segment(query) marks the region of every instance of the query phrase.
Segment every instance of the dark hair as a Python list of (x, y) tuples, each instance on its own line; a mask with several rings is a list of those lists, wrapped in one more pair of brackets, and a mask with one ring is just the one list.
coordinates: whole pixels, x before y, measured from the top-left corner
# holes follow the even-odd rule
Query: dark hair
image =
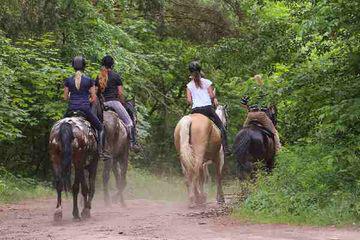
[(114, 64), (114, 60), (110, 55), (106, 55), (102, 60), (102, 66), (106, 67), (107, 68), (112, 68)]
[(197, 88), (202, 88), (201, 79), (202, 75), (201, 66), (199, 62), (197, 61), (191, 61), (189, 65), (189, 70), (191, 74)]
[(192, 61), (191, 63), (190, 61), (189, 68), (190, 73), (198, 72), (200, 73), (202, 68), (201, 67), (200, 63), (197, 61)]
[(73, 68), (77, 71), (84, 71), (86, 66), (86, 62), (84, 57), (82, 56), (77, 56), (73, 58), (72, 63)]

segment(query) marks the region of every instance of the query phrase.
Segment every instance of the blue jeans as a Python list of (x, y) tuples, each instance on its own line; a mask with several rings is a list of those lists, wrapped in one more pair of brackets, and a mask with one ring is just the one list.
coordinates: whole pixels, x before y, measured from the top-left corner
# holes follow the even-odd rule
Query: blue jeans
[(92, 126), (96, 128), (97, 131), (101, 131), (103, 130), (103, 126), (96, 115), (92, 112), (90, 107), (70, 107), (69, 110), (72, 111), (76, 111), (78, 110), (83, 112), (86, 116), (86, 120), (88, 120), (90, 122)]

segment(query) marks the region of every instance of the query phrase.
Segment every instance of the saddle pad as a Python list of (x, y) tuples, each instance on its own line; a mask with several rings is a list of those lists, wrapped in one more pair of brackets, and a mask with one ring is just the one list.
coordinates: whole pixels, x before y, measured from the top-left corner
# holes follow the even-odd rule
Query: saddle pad
[(62, 119), (54, 124), (52, 131), (59, 128), (59, 126), (63, 123), (69, 123), (73, 128), (77, 128), (81, 131), (86, 133), (87, 134), (91, 134), (95, 136), (96, 136), (95, 131), (92, 127), (90, 123), (82, 117), (69, 117)]

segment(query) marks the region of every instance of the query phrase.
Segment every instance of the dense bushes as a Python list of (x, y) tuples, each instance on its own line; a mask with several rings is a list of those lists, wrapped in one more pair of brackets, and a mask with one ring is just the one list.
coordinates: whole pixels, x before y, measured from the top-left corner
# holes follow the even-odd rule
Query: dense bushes
[(259, 221), (303, 223), (314, 224), (344, 224), (358, 222), (360, 218), (360, 206), (358, 200), (360, 188), (358, 176), (359, 172), (355, 165), (359, 165), (359, 157), (352, 156), (355, 163), (353, 170), (343, 168), (341, 162), (348, 162), (348, 156), (338, 156), (332, 147), (317, 145), (298, 146), (286, 149), (277, 157), (277, 164), (274, 173), (268, 176), (261, 175), (255, 189), (248, 199), (242, 203), (241, 208), (235, 213), (241, 216), (245, 215), (251, 218)]
[(28, 178), (23, 178), (19, 176), (16, 176), (9, 172), (4, 169), (5, 168), (0, 167), (0, 203), (12, 202), (30, 198), (36, 198), (44, 196), (49, 196), (53, 192), (50, 187), (43, 184), (32, 179)]

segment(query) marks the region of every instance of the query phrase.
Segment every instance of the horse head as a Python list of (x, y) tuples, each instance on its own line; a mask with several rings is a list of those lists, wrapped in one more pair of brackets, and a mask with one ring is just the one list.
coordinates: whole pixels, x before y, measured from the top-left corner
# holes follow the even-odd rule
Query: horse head
[(269, 118), (270, 118), (274, 125), (275, 127), (277, 124), (277, 109), (275, 105), (272, 105), (268, 107), (265, 112)]
[(226, 129), (228, 122), (228, 109), (227, 105), (218, 105), (216, 109), (216, 114), (218, 115), (224, 126)]

